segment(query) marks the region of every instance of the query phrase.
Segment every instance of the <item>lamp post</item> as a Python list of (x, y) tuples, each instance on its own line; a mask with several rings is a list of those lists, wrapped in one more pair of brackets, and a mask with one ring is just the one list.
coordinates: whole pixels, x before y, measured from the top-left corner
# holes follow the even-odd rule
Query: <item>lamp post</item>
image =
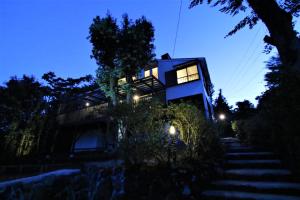
[(168, 161), (170, 164), (170, 157), (172, 153), (173, 159), (173, 161), (176, 165), (176, 142), (175, 144), (176, 140), (175, 141), (176, 137), (175, 139), (176, 135), (176, 131), (175, 127), (171, 125), (169, 129), (169, 133), (171, 137), (171, 142), (169, 146), (168, 155)]

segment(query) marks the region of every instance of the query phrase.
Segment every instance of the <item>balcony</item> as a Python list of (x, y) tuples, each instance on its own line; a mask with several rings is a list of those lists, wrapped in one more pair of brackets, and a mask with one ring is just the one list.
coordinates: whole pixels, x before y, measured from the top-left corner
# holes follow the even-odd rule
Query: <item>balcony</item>
[(79, 123), (80, 124), (92, 121), (95, 121), (105, 117), (105, 113), (108, 107), (108, 103), (102, 103), (104, 104), (93, 105), (95, 106), (90, 106), (77, 110), (76, 110), (66, 113), (59, 114), (57, 117), (57, 122), (58, 120), (59, 125), (66, 125), (77, 124)]

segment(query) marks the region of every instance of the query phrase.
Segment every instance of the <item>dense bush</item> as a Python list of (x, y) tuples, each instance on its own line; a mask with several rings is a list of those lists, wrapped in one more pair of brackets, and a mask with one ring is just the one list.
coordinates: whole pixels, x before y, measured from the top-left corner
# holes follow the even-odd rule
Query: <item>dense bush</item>
[(234, 124), (235, 129), (242, 139), (253, 144), (269, 148), (278, 153), (289, 163), (292, 168), (298, 171), (300, 167), (299, 163), (300, 159), (300, 145), (299, 147), (300, 139), (300, 94), (300, 75), (287, 70), (277, 62), (276, 65), (269, 65), (271, 72), (266, 75), (266, 81), (267, 79), (269, 89), (260, 96), (258, 98), (259, 102), (255, 114), (245, 119), (239, 120)]
[[(219, 144), (217, 131), (213, 124), (205, 119), (203, 113), (194, 106), (186, 103), (172, 104), (167, 107), (159, 103), (151, 101), (153, 102), (140, 102), (134, 105), (128, 104), (121, 104), (117, 106), (111, 115), (118, 123), (120, 138), (120, 151), (126, 161), (132, 164), (155, 163), (163, 164), (168, 160), (173, 139), (175, 139), (175, 149), (177, 157), (177, 161), (183, 160), (206, 159), (215, 159), (221, 153), (221, 148)], [(168, 133), (170, 124), (176, 128), (177, 132), (175, 136), (172, 136)]]

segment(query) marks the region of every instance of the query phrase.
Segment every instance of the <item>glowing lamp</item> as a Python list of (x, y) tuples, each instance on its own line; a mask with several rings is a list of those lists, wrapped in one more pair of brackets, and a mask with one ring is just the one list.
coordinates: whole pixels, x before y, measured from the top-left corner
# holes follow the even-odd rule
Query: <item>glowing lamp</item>
[(134, 95), (133, 98), (136, 102), (137, 101), (139, 100), (139, 96), (138, 95)]
[(174, 126), (170, 126), (169, 131), (170, 135), (175, 135), (176, 131), (175, 127)]
[(225, 114), (220, 114), (219, 117), (220, 120), (225, 120), (226, 118)]

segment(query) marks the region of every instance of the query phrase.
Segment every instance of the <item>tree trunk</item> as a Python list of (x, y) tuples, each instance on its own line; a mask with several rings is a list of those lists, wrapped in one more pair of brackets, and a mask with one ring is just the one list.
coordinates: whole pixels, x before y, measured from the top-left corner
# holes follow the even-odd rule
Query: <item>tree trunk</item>
[(270, 36), (265, 36), (264, 41), (267, 43), (276, 47), (279, 53), (282, 62), (285, 67), (288, 67), (297, 72), (300, 73), (300, 40), (297, 36), (297, 34), (294, 29), (292, 19), (292, 15), (279, 7), (279, 6), (275, 0), (248, 0), (250, 7), (254, 10), (257, 15), (263, 22), (269, 30)]
[(110, 79), (110, 89), (112, 104), (114, 106), (116, 106), (118, 102), (117, 93), (117, 81), (115, 77), (113, 76), (111, 76)]
[(126, 92), (126, 101), (128, 104), (132, 103), (133, 93), (132, 89), (133, 81), (132, 76), (130, 75), (126, 75), (126, 81), (129, 86), (128, 85), (128, 90)]

